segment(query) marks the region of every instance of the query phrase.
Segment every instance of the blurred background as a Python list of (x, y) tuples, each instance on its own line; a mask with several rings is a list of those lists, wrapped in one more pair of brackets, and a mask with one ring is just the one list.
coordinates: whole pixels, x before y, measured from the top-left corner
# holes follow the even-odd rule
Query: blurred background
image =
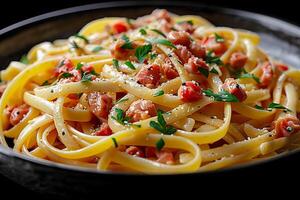
[[(0, 29), (17, 22), (28, 18), (48, 12), (54, 11), (60, 9), (92, 3), (109, 2), (104, 0), (55, 0), (33, 0), (19, 1), (11, 0), (9, 1), (5, 1), (5, 4), (1, 4), (0, 21)], [(190, 0), (196, 4), (201, 4), (232, 8), (241, 9), (264, 14), (272, 16), (300, 25), (299, 8), (294, 2), (297, 2), (294, 0), (277, 1), (261, 0), (200, 0), (196, 1)], [(5, 178), (0, 175), (0, 182), (1, 188), (0, 190), (3, 195), (9, 194), (10, 198), (13, 198), (20, 195), (24, 197), (30, 197), (32, 198), (37, 195), (19, 186)]]

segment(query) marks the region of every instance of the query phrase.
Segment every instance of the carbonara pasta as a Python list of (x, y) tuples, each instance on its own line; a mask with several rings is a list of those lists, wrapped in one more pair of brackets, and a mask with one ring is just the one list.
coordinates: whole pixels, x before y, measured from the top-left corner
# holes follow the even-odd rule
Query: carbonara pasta
[(247, 162), (268, 158), (297, 148), (300, 143), (299, 138), (300, 122), (297, 115), (300, 110), (299, 96), (300, 72), (272, 58), (258, 47), (260, 39), (258, 35), (252, 32), (226, 27), (216, 27), (201, 17), (189, 15), (179, 16), (164, 10), (155, 10), (152, 14), (135, 19), (117, 18), (104, 18), (93, 21), (82, 28), (78, 33), (66, 39), (42, 43), (35, 46), (19, 61), (12, 61), (6, 69), (1, 71), (0, 100), (0, 143), (30, 157), (66, 164), (103, 170), (148, 173), (182, 173), (215, 170)]

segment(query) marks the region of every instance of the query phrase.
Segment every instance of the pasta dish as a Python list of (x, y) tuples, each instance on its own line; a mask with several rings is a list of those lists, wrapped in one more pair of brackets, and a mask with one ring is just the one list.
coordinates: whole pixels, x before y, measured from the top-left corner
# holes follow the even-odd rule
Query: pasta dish
[(1, 71), (0, 96), (0, 144), (27, 156), (58, 163), (101, 170), (141, 173), (184, 173), (216, 170), (240, 164), (269, 158), (298, 148), (300, 143), (300, 123), (299, 119), (300, 105), (299, 97), (300, 71), (272, 58), (259, 47), (260, 37), (253, 32), (225, 27), (215, 27), (207, 20), (198, 16), (188, 15), (179, 16), (157, 8), (151, 14), (134, 19), (109, 17), (90, 22), (77, 33), (68, 38), (38, 44), (18, 61), (12, 61), (7, 68)]

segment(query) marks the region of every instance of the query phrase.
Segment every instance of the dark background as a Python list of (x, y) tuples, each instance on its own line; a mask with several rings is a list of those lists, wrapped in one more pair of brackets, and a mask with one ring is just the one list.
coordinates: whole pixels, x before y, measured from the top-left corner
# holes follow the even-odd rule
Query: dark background
[[(0, 21), (0, 29), (17, 22), (34, 16), (59, 9), (82, 5), (90, 3), (105, 2), (100, 0), (44, 0), (36, 1), (32, 0), (20, 1), (10, 0), (5, 2), (5, 4), (1, 4)], [(201, 1), (192, 1), (198, 3), (217, 6), (233, 8), (251, 11), (260, 13), (276, 17), (300, 25), (299, 7), (294, 0), (275, 1), (263, 0), (203, 0)], [(5, 178), (0, 175), (0, 183), (1, 187), (0, 190), (2, 194), (11, 196), (9, 198), (13, 198), (20, 195), (25, 198), (30, 197), (39, 197), (39, 195), (33, 193), (12, 182)], [(280, 182), (276, 184), (274, 186), (275, 191), (277, 187), (280, 191), (285, 184), (292, 184), (290, 183), (281, 183)], [(293, 177), (289, 177), (295, 180), (300, 177), (300, 173), (295, 173)], [(274, 177), (276, 177), (276, 172), (274, 172)]]

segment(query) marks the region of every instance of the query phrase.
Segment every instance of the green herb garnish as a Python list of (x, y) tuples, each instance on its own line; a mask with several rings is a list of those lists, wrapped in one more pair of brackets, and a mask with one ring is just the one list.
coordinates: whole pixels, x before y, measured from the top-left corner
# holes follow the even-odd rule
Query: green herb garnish
[(111, 138), (114, 144), (115, 148), (119, 147), (118, 146), (117, 140), (113, 137)]
[(99, 46), (97, 46), (93, 48), (92, 51), (94, 53), (96, 53), (100, 51), (101, 50), (103, 50), (103, 47)]
[(135, 66), (129, 61), (127, 61), (123, 63), (128, 67), (133, 70), (136, 70)]
[(264, 108), (262, 106), (256, 105), (255, 104), (255, 108), (260, 110), (264, 110)]
[(72, 41), (70, 42), (71, 48), (76, 49), (80, 49), (79, 45), (74, 41)]
[(131, 119), (130, 117), (126, 116), (125, 117), (125, 113), (122, 109), (118, 108), (115, 108), (116, 116), (112, 116), (110, 117), (119, 123), (123, 125), (126, 125), (135, 126), (139, 128), (141, 127), (141, 125), (133, 124), (129, 122)]
[(90, 73), (84, 72), (82, 76), (81, 82), (88, 82), (92, 81), (93, 75), (94, 74)]
[(223, 43), (225, 41), (223, 37), (216, 33), (214, 33), (215, 37), (215, 41), (218, 43)]
[(77, 34), (73, 36), (76, 37), (80, 39), (81, 39), (87, 43), (89, 43), (89, 41), (86, 37), (82, 35)]
[(118, 71), (119, 69), (120, 65), (119, 67), (119, 61), (116, 59), (112, 59), (113, 65)]
[(150, 59), (155, 59), (158, 55), (159, 54), (153, 53), (151, 54), (150, 55)]
[(213, 93), (213, 91), (209, 89), (205, 90), (203, 90), (204, 95), (209, 97), (213, 97), (214, 99), (214, 101), (229, 102), (239, 102), (238, 98), (232, 94), (225, 90), (223, 90), (218, 93), (217, 94)]
[(202, 68), (203, 67), (198, 67), (198, 71), (207, 78), (209, 76), (209, 72), (208, 69)]
[(276, 109), (282, 109), (282, 110), (291, 112), (291, 110), (287, 108), (280, 104), (272, 102), (272, 103), (269, 104), (268, 108), (269, 110)]
[(175, 45), (174, 47), (174, 44), (168, 40), (164, 39), (160, 39), (156, 38), (154, 39), (152, 39), (151, 38), (150, 43), (161, 44), (166, 46), (171, 47), (175, 49), (177, 49)]
[(171, 135), (175, 133), (177, 130), (176, 128), (170, 125), (167, 125), (165, 120), (163, 116), (161, 111), (158, 111), (157, 114), (157, 121), (159, 122), (154, 121), (150, 121), (150, 124), (149, 125), (153, 128), (162, 133), (167, 135)]
[(213, 67), (210, 71), (210, 73), (216, 74), (219, 75), (218, 71), (214, 68)]
[(129, 36), (124, 35), (120, 38), (126, 42), (120, 47), (123, 49), (133, 49), (132, 42), (131, 43), (128, 37)]
[(142, 35), (146, 35), (147, 34), (146, 30), (142, 28), (142, 29), (139, 30), (139, 31)]
[(158, 90), (160, 91), (155, 92), (153, 96), (155, 97), (164, 95), (164, 91), (162, 90)]
[(213, 56), (213, 52), (211, 51), (209, 51), (206, 56), (205, 61), (207, 64), (210, 64), (223, 65), (223, 63), (220, 58), (221, 57)]
[(156, 148), (159, 152), (165, 145), (165, 143), (163, 139), (164, 138), (160, 138), (156, 143)]
[(27, 56), (28, 55), (23, 55), (20, 60), (21, 63), (28, 65), (29, 64), (29, 60)]
[(73, 75), (67, 72), (63, 73), (60, 75), (60, 77), (65, 78), (73, 77)]
[(166, 35), (164, 33), (157, 29), (149, 29), (152, 31), (164, 37), (166, 37)]
[(257, 83), (260, 83), (260, 79), (256, 76), (253, 74), (247, 73), (245, 73), (240, 75), (237, 77), (241, 79), (246, 78), (250, 78), (254, 79)]
[(81, 70), (81, 68), (85, 65), (82, 63), (78, 63), (75, 69), (77, 70)]
[(117, 104), (130, 100), (127, 98), (122, 98), (120, 99), (116, 102), (114, 103)]
[(178, 24), (182, 24), (187, 23), (191, 25), (194, 25), (192, 20), (185, 20), (187, 21), (181, 21), (176, 23)]
[(148, 45), (145, 45), (137, 47), (136, 52), (135, 50), (135, 55), (140, 63), (144, 62), (145, 59), (149, 52), (151, 52), (152, 48), (152, 45), (150, 44), (146, 44)]

